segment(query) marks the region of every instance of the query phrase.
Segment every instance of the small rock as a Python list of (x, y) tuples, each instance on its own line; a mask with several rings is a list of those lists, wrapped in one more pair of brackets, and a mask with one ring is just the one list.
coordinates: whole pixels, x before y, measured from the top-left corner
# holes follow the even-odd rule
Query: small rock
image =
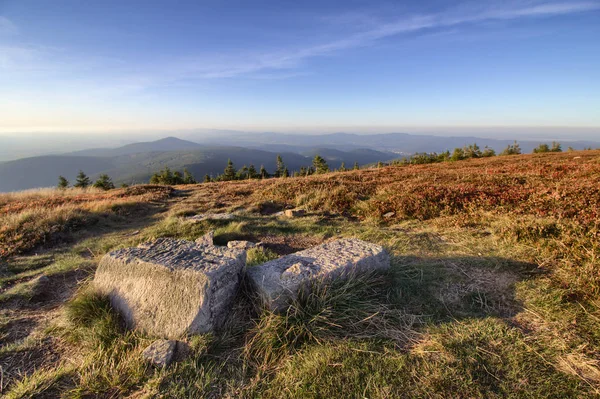
[(142, 355), (148, 362), (157, 367), (165, 367), (169, 365), (172, 361), (177, 347), (177, 341), (173, 340), (158, 340), (154, 342), (143, 351)]
[(40, 297), (44, 296), (48, 294), (50, 283), (50, 279), (46, 275), (42, 275), (34, 279), (29, 282), (32, 297)]
[(206, 220), (229, 220), (234, 219), (235, 215), (228, 213), (208, 213), (206, 214), (200, 214), (188, 217), (187, 220), (193, 221), (196, 222)]
[(287, 209), (289, 210), (285, 210), (284, 213), (286, 217), (300, 217), (305, 216), (306, 212), (305, 210), (301, 209)]
[(230, 241), (226, 244), (228, 248), (237, 249), (247, 250), (255, 247), (257, 245), (256, 244), (249, 241), (237, 240), (233, 240), (235, 241)]
[(383, 215), (383, 218), (388, 219), (394, 216), (395, 214), (395, 212), (388, 212)]
[(214, 231), (211, 230), (199, 238), (195, 240), (196, 243), (200, 245), (211, 246), (209, 245), (214, 245)]

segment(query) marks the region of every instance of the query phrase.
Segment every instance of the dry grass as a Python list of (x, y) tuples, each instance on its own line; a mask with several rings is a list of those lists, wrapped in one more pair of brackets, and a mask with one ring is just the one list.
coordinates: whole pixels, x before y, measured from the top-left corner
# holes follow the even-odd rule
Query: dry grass
[[(36, 372), (29, 372), (5, 385), (14, 398), (41, 395), (73, 397), (91, 396), (204, 397), (246, 398), (317, 397), (387, 398), (396, 397), (514, 397), (579, 398), (600, 396), (600, 244), (600, 151), (514, 156), (431, 165), (401, 166), (290, 179), (216, 183), (180, 187), (182, 196), (171, 199), (165, 215), (132, 236), (108, 232), (73, 247), (70, 265), (95, 262), (107, 250), (157, 237), (196, 238), (210, 229), (216, 230), (216, 240), (222, 244), (231, 239), (262, 240), (270, 251), (254, 251), (249, 257), (252, 264), (335, 237), (354, 236), (384, 245), (392, 255), (391, 273), (333, 286), (316, 286), (281, 316), (249, 307), (247, 293), (241, 294), (225, 329), (216, 334), (187, 338), (193, 349), (189, 358), (165, 370), (149, 369), (138, 356), (149, 338), (124, 331), (104, 299), (80, 292), (69, 307), (71, 320), (47, 331), (36, 331), (38, 335), (60, 341), (67, 349), (64, 357)], [(19, 276), (32, 276), (41, 271), (61, 268), (43, 257), (9, 258), (13, 275), (6, 277), (19, 284)], [(184, 217), (199, 212), (235, 212), (235, 220), (191, 223)], [(17, 311), (24, 314), (40, 304), (22, 302), (0, 319), (0, 334), (15, 325)], [(310, 210), (308, 217), (288, 219), (270, 215), (285, 206), (300, 206)], [(93, 213), (112, 213), (102, 201), (137, 201), (142, 192), (118, 198), (107, 198), (85, 209)], [(0, 352), (0, 358), (33, 351), (24, 341), (15, 340)], [(48, 193), (48, 197), (29, 197), (32, 204), (63, 203)], [(11, 216), (15, 226), (26, 226), (20, 209)], [(93, 253), (92, 259), (81, 258), (82, 249)], [(23, 201), (11, 200), (17, 210)]]
[(0, 260), (50, 242), (55, 243), (61, 233), (68, 233), (96, 223), (102, 217), (113, 215), (117, 216), (143, 210), (145, 205), (158, 200), (163, 200), (169, 196), (171, 189), (167, 187), (151, 186), (139, 186), (126, 189), (112, 190), (108, 192), (89, 189), (71, 189), (67, 190), (49, 189), (37, 190), (20, 193), (3, 194), (0, 199)]

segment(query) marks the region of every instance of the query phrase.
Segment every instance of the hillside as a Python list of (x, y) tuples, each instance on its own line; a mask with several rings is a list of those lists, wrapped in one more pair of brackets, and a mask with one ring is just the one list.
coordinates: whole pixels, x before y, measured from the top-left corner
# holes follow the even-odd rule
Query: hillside
[[(139, 186), (108, 191), (48, 190), (0, 195), (0, 365), (2, 369), (0, 392), (4, 397), (166, 397), (263, 398), (519, 397), (574, 398), (595, 397), (600, 394), (600, 248), (600, 151), (578, 151), (552, 154), (507, 156), (423, 165), (396, 166), (294, 178), (213, 183), (173, 187)], [(214, 229), (216, 244), (223, 245), (232, 240), (263, 242), (263, 248), (248, 252), (248, 264), (256, 264), (337, 238), (355, 237), (384, 246), (392, 256), (392, 271), (318, 289), (294, 303), (286, 314), (278, 314), (247, 305), (252, 288), (244, 287), (225, 326), (220, 332), (180, 338), (190, 346), (186, 356), (163, 370), (144, 363), (141, 353), (154, 339), (138, 332), (127, 331), (106, 298), (95, 293), (90, 282), (100, 259), (109, 251), (164, 237), (194, 240)], [(192, 221), (186, 217), (206, 212), (233, 212), (233, 219)], [(302, 208), (308, 212), (304, 217), (285, 218), (275, 212), (285, 208)], [(37, 277), (49, 278), (41, 288)]]
[[(116, 184), (124, 183), (131, 184), (147, 183), (152, 175), (165, 167), (181, 171), (186, 167), (199, 181), (207, 174), (215, 176), (223, 172), (229, 158), (233, 160), (236, 167), (253, 164), (258, 168), (263, 165), (272, 173), (276, 168), (276, 157), (278, 153), (256, 149), (228, 146), (207, 146), (171, 137), (152, 142), (137, 143), (110, 149), (105, 148), (80, 151), (71, 154), (33, 157), (0, 163), (0, 193), (42, 187), (54, 187), (60, 174), (72, 182), (80, 169), (94, 179), (106, 172)], [(361, 165), (393, 159), (394, 154), (370, 150), (355, 150), (346, 152), (326, 149), (322, 149), (324, 158), (328, 160), (331, 167), (338, 168), (344, 161), (348, 166), (357, 162)], [(314, 150), (307, 155), (289, 152), (280, 152), (289, 170), (294, 171), (311, 164)]]

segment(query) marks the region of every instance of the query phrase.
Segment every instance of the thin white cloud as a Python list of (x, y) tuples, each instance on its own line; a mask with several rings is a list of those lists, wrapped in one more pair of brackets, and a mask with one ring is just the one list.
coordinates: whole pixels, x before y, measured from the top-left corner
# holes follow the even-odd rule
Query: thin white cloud
[[(198, 66), (189, 65), (189, 73), (197, 78), (227, 78), (264, 71), (297, 68), (303, 61), (316, 57), (328, 56), (341, 51), (370, 45), (380, 40), (403, 34), (446, 28), (457, 28), (465, 24), (473, 24), (496, 20), (508, 20), (532, 17), (545, 17), (570, 14), (600, 9), (600, 2), (539, 3), (534, 4), (524, 3), (505, 3), (504, 8), (492, 7), (481, 10), (464, 10), (460, 13), (452, 11), (440, 14), (422, 15), (407, 17), (393, 21), (374, 23), (374, 18), (369, 15), (364, 18), (365, 24), (376, 25), (372, 28), (355, 33), (341, 39), (321, 44), (298, 49), (262, 54), (247, 58), (232, 57), (228, 62), (213, 64), (206, 64), (203, 60), (199, 60)], [(339, 20), (356, 22), (361, 20), (358, 15), (352, 14), (351, 18), (345, 16)]]
[(18, 27), (12, 21), (5, 17), (0, 15), (0, 35), (13, 35), (18, 33)]
[[(283, 78), (302, 74), (301, 66), (310, 59), (335, 55), (341, 52), (372, 45), (382, 40), (405, 34), (431, 34), (444, 29), (460, 30), (462, 26), (497, 20), (511, 20), (557, 16), (596, 10), (600, 9), (600, 2), (545, 2), (525, 0), (515, 0), (499, 5), (495, 2), (485, 4), (481, 2), (467, 3), (436, 14), (405, 16), (397, 19), (377, 18), (370, 14), (365, 14), (364, 23), (355, 23), (362, 18), (357, 14), (340, 17), (335, 23), (347, 23), (360, 29), (339, 39), (292, 49), (286, 48), (278, 51), (260, 52), (211, 54), (192, 57), (183, 57), (167, 62), (156, 62), (146, 65), (129, 65), (117, 60), (88, 60), (90, 64), (98, 63), (96, 70), (107, 70), (106, 65), (113, 67), (112, 72), (103, 76), (95, 76), (93, 80), (75, 82), (77, 86), (86, 88), (86, 93), (96, 93), (100, 96), (122, 95), (142, 91), (148, 88), (178, 84), (191, 80), (203, 80), (242, 77), (264, 79), (271, 77)], [(72, 60), (60, 62), (45, 50), (43, 56), (50, 62), (40, 62), (40, 51), (0, 47), (0, 69), (18, 68), (28, 64), (53, 66), (59, 71), (70, 70), (69, 75), (74, 75)], [(0, 33), (3, 26), (10, 28), (13, 24), (5, 18), (0, 17)], [(88, 65), (84, 70), (94, 70)]]

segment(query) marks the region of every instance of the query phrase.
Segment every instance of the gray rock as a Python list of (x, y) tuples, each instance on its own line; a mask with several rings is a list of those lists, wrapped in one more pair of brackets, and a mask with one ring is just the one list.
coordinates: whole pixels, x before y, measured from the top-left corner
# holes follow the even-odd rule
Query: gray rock
[(169, 365), (174, 358), (177, 346), (177, 341), (173, 340), (158, 340), (154, 342), (143, 351), (142, 355), (146, 361), (157, 367), (165, 367)]
[(394, 216), (395, 216), (395, 212), (391, 211), (393, 212), (388, 212), (384, 214), (383, 213), (383, 218), (388, 219)]
[(301, 209), (289, 209), (284, 211), (284, 215), (287, 217), (300, 217), (305, 216), (306, 212), (305, 210)]
[(248, 269), (247, 275), (252, 285), (258, 293), (266, 306), (273, 311), (280, 311), (286, 308), (290, 301), (296, 298), (299, 290), (308, 285), (312, 281), (324, 281), (339, 278), (345, 278), (361, 273), (378, 270), (384, 270), (390, 268), (390, 256), (381, 246), (356, 239), (341, 239), (279, 258)]
[(96, 272), (94, 282), (100, 292), (108, 295), (114, 308), (121, 313), (129, 327), (138, 329), (148, 334), (166, 338), (176, 338), (187, 333), (202, 333), (212, 331), (220, 327), (227, 315), (232, 301), (238, 290), (241, 274), (245, 266), (245, 251), (223, 247), (199, 245), (193, 242), (163, 238), (134, 248), (121, 249), (110, 253), (103, 257)]
[(203, 236), (195, 240), (196, 243), (200, 245), (214, 245), (214, 231), (211, 230), (203, 235)]
[(235, 215), (228, 213), (208, 213), (204, 214), (200, 214), (188, 217), (187, 220), (193, 221), (214, 220), (230, 220), (235, 218)]
[(235, 241), (230, 241), (227, 243), (227, 247), (229, 248), (247, 250), (255, 247), (257, 245), (256, 244), (249, 241), (237, 240), (233, 240)]

